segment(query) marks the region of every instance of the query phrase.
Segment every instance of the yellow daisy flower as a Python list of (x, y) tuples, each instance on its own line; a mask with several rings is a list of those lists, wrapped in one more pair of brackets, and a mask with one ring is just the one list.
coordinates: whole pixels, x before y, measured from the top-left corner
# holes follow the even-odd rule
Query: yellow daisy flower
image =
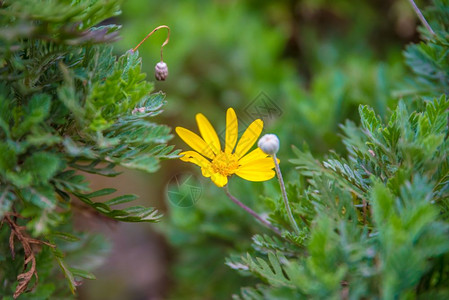
[(205, 116), (200, 113), (196, 115), (196, 120), (200, 131), (201, 137), (189, 130), (181, 127), (176, 127), (176, 132), (183, 141), (195, 151), (186, 151), (179, 154), (182, 155), (181, 160), (193, 163), (201, 167), (203, 176), (208, 177), (219, 187), (223, 187), (227, 184), (229, 176), (235, 174), (244, 179), (250, 181), (265, 181), (274, 177), (275, 173), (273, 169), (275, 167), (273, 159), (259, 148), (247, 153), (256, 142), (263, 129), (263, 121), (258, 119), (250, 124), (237, 143), (238, 133), (238, 121), (234, 109), (228, 108), (226, 118), (226, 130), (224, 151), (222, 150), (218, 136), (214, 128)]

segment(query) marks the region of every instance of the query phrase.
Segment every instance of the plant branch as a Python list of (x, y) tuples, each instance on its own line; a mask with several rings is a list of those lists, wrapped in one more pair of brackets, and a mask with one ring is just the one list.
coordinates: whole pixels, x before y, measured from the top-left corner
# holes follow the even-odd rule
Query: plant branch
[(415, 0), (409, 0), (414, 10), (421, 22), (432, 35), (435, 35), (435, 33), (427, 21), (418, 7), (414, 1)]
[(274, 161), (275, 167), (276, 172), (280, 186), (282, 194), (282, 197), (284, 202), (288, 217), (292, 226), (297, 234), (300, 234), (300, 230), (293, 216), (289, 203), (286, 191), (285, 186), (278, 162), (277, 161), (276, 154), (273, 154), (272, 157)]
[(281, 232), (268, 221), (267, 220), (263, 218), (250, 208), (244, 204), (231, 194), (229, 190), (227, 185), (223, 187), (223, 188), (227, 196), (236, 204), (242, 208), (247, 212), (250, 214), (264, 225), (273, 231), (280, 236), (282, 236)]

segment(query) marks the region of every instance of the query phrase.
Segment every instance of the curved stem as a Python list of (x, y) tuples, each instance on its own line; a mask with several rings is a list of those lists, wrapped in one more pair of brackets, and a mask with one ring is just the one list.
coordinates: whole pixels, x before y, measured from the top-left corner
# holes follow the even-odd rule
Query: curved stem
[(300, 230), (295, 220), (294, 219), (288, 200), (284, 182), (283, 179), (278, 162), (277, 161), (276, 154), (273, 154), (272, 157), (274, 161), (275, 167), (276, 172), (280, 186), (284, 202), (288, 217), (292, 226), (297, 234), (300, 234)]
[(423, 15), (420, 10), (415, 3), (414, 0), (409, 0), (414, 10), (421, 22), (427, 29), (432, 35), (435, 35), (435, 33), (432, 29), (427, 21)]
[(244, 204), (231, 194), (229, 190), (227, 185), (223, 187), (223, 188), (226, 194), (231, 200), (250, 214), (264, 225), (273, 231), (280, 236), (282, 236), (281, 232), (268, 221), (263, 218), (250, 208)]
[(144, 41), (145, 43), (145, 40), (158, 30), (162, 28), (166, 28), (168, 30), (167, 37), (163, 44), (161, 46), (161, 61), (163, 61), (163, 47), (167, 44), (168, 44), (170, 36), (170, 29), (169, 27), (165, 25), (161, 25), (152, 30), (136, 47), (131, 50), (134, 52), (135, 52)]

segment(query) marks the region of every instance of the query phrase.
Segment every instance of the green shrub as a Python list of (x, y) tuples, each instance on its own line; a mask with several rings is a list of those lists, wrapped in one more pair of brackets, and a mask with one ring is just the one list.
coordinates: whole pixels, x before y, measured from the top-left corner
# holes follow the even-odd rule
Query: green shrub
[[(25, 292), (36, 286), (30, 298), (39, 299), (67, 297), (65, 290), (74, 292), (81, 278), (92, 279), (91, 268), (95, 266), (91, 261), (103, 257), (108, 246), (102, 238), (88, 233), (77, 232), (72, 225), (74, 212), (81, 211), (95, 217), (105, 216), (115, 220), (129, 222), (158, 222), (161, 215), (153, 208), (128, 205), (118, 209), (116, 205), (132, 202), (138, 197), (134, 195), (113, 195), (116, 191), (113, 187), (91, 192), (89, 182), (80, 171), (103, 176), (118, 176), (115, 165), (154, 173), (159, 167), (159, 160), (178, 156), (166, 143), (171, 137), (169, 127), (152, 122), (151, 117), (159, 114), (164, 103), (164, 95), (160, 93), (151, 94), (153, 84), (145, 80), (145, 74), (141, 72), (141, 61), (138, 54), (128, 51), (119, 57), (113, 56), (111, 43), (117, 39), (119, 26), (99, 24), (104, 20), (119, 14), (119, 1), (98, 0), (94, 1), (1, 1), (0, 59), (0, 215), (3, 226), (0, 231), (1, 246), (0, 295), (27, 298)], [(56, 280), (64, 274), (69, 288), (60, 289), (64, 281)], [(106, 196), (106, 201), (97, 201), (99, 196)]]

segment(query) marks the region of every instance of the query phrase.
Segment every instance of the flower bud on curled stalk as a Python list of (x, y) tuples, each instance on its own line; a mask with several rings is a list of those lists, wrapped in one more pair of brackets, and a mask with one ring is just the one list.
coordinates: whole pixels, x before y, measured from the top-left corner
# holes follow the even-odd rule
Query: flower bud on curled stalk
[(155, 69), (155, 76), (156, 80), (160, 81), (164, 81), (168, 76), (168, 69), (167, 65), (163, 60), (163, 48), (169, 41), (170, 33), (170, 29), (167, 25), (162, 25), (157, 27), (146, 36), (136, 47), (131, 50), (135, 52), (144, 41), (155, 32), (160, 29), (165, 27), (168, 31), (167, 37), (163, 44), (161, 46), (161, 61), (156, 64)]

